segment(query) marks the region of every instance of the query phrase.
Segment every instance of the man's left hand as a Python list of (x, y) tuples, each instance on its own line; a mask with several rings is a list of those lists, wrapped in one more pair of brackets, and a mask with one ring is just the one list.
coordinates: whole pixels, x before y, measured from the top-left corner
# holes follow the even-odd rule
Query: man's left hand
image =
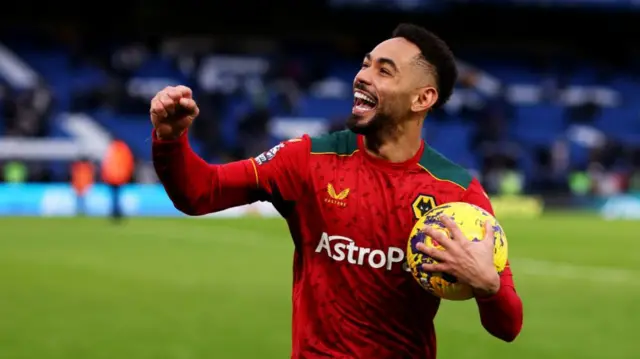
[(494, 265), (494, 246), (495, 242), (493, 229), (488, 221), (485, 222), (485, 237), (480, 241), (470, 241), (462, 232), (456, 223), (450, 218), (443, 215), (440, 219), (452, 237), (448, 237), (444, 231), (430, 227), (426, 227), (422, 230), (430, 237), (439, 243), (445, 250), (428, 247), (423, 243), (418, 243), (417, 249), (438, 262), (434, 264), (422, 264), (423, 270), (431, 272), (444, 272), (454, 276), (460, 281), (469, 285), (473, 288), (476, 297), (490, 296), (498, 292), (500, 285), (500, 278)]

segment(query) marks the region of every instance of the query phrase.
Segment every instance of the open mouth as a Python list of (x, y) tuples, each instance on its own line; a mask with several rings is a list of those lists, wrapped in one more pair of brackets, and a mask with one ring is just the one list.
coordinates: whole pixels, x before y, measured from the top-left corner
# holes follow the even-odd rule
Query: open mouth
[(378, 102), (376, 98), (369, 94), (359, 91), (354, 91), (354, 103), (352, 112), (355, 114), (361, 115), (376, 108)]

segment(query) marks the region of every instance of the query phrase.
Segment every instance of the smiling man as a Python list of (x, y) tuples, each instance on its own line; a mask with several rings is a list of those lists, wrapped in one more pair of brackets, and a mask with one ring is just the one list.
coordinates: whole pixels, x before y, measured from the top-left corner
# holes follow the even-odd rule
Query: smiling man
[[(354, 81), (354, 102), (347, 130), (320, 137), (308, 137), (286, 141), (254, 158), (222, 165), (208, 165), (189, 148), (186, 132), (199, 111), (190, 89), (183, 86), (165, 88), (151, 102), (151, 119), (154, 126), (153, 157), (156, 171), (175, 207), (190, 215), (200, 215), (258, 201), (270, 201), (287, 221), (294, 244), (293, 289), (292, 358), (374, 358), (378, 359), (419, 358), (436, 358), (434, 319), (441, 301), (421, 288), (406, 270), (404, 253), (412, 226), (425, 212), (437, 205), (457, 201), (472, 203), (492, 212), (491, 205), (481, 185), (464, 170), (425, 144), (421, 137), (423, 123), (429, 111), (444, 104), (451, 95), (457, 74), (453, 56), (444, 42), (423, 28), (412, 25), (400, 25), (389, 38), (366, 55)], [(446, 265), (474, 288), (482, 324), (490, 334), (507, 341), (515, 339), (522, 325), (522, 304), (515, 290), (509, 266), (499, 276), (493, 269), (493, 259), (467, 245), (464, 250), (451, 251), (451, 262)]]

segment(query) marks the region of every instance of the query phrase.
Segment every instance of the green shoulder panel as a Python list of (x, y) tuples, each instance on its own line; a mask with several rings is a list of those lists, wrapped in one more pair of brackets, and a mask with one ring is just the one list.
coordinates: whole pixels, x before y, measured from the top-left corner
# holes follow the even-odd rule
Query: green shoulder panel
[(357, 149), (357, 136), (352, 132), (348, 130), (344, 130), (316, 137), (311, 137), (311, 154), (333, 154), (341, 156), (352, 155)]
[(451, 182), (461, 187), (466, 190), (473, 178), (467, 170), (453, 162), (426, 144), (425, 147), (424, 152), (419, 162), (419, 165), (437, 179), (443, 181)]

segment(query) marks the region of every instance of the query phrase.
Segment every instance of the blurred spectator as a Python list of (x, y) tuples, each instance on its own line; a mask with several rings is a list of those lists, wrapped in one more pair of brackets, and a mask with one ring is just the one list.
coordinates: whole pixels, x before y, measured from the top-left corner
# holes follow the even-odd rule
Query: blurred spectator
[(14, 184), (27, 182), (28, 178), (28, 172), (27, 168), (23, 162), (17, 161), (10, 161), (4, 165), (3, 170), (3, 178), (6, 183), (12, 183)]
[(595, 100), (591, 96), (590, 95), (585, 102), (576, 106), (572, 106), (567, 108), (569, 123), (578, 124), (589, 124), (593, 122), (596, 117), (601, 112), (601, 108)]
[(571, 172), (568, 178), (568, 182), (569, 188), (572, 194), (578, 196), (584, 196), (590, 194), (593, 186), (591, 178), (587, 172), (582, 170), (576, 170)]
[(520, 195), (523, 193), (524, 185), (524, 177), (522, 173), (518, 171), (512, 166), (503, 170), (500, 181), (499, 194), (509, 196)]
[(81, 216), (86, 215), (85, 196), (86, 194), (94, 184), (95, 180), (95, 169), (93, 163), (86, 158), (82, 158), (72, 164), (71, 171), (71, 183), (76, 195), (77, 209), (77, 214)]
[(102, 181), (111, 187), (113, 201), (111, 216), (114, 221), (118, 222), (122, 219), (124, 214), (121, 208), (121, 190), (122, 186), (128, 183), (132, 178), (134, 170), (134, 158), (128, 145), (122, 140), (116, 139), (111, 142), (108, 148), (105, 156), (102, 161)]
[(47, 121), (52, 103), (52, 98), (51, 93), (43, 82), (39, 82), (34, 88), (20, 91), (8, 91), (3, 99), (3, 115), (6, 121), (6, 134), (12, 136), (42, 137), (47, 134), (48, 126)]
[(623, 188), (623, 184), (622, 177), (615, 173), (608, 172), (602, 164), (595, 162), (590, 164), (587, 171), (593, 184), (593, 193), (597, 195), (608, 196), (615, 195), (621, 193)]
[(238, 128), (239, 134), (239, 146), (237, 153), (242, 158), (246, 158), (250, 156), (254, 156), (262, 152), (269, 147), (269, 137), (267, 133), (267, 126), (271, 118), (269, 110), (263, 106), (259, 105), (252, 110), (252, 111), (242, 118), (240, 120)]
[(220, 128), (222, 122), (222, 118), (227, 109), (226, 102), (227, 98), (222, 93), (216, 92), (203, 93), (198, 97), (198, 101), (200, 110), (200, 115), (193, 125), (193, 130), (190, 132), (195, 139), (197, 139), (203, 143), (203, 151), (202, 155), (206, 158), (214, 161), (214, 159), (224, 157), (226, 152), (230, 152), (226, 147), (226, 141), (221, 137)]

